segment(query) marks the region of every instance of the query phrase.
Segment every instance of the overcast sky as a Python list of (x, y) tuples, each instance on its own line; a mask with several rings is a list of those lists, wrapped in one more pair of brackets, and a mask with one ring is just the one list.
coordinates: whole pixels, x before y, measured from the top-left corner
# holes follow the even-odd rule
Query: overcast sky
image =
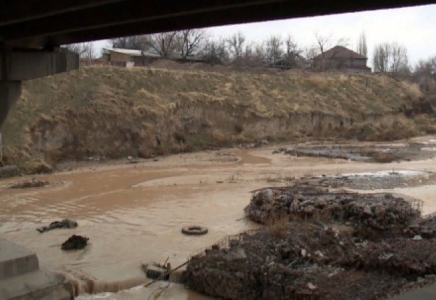
[[(290, 34), (301, 46), (310, 46), (315, 43), (315, 32), (324, 35), (331, 35), (335, 41), (341, 38), (346, 38), (349, 42), (349, 48), (355, 50), (357, 38), (362, 31), (366, 32), (369, 53), (367, 57), (371, 58), (374, 45), (383, 42), (397, 42), (403, 45), (408, 49), (410, 61), (414, 64), (420, 59), (436, 55), (436, 5), (425, 6), (344, 14), (274, 21), (215, 27), (210, 28), (211, 34), (217, 37), (225, 37), (239, 31), (243, 32), (249, 41), (260, 42), (272, 34), (279, 34), (283, 36)], [(99, 48), (108, 42), (98, 42)]]

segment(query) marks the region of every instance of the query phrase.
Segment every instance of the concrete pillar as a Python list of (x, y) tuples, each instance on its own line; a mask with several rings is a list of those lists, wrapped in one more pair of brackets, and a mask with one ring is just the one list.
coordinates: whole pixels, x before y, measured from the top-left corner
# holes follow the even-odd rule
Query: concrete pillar
[(0, 81), (0, 131), (4, 123), (8, 114), (21, 95), (21, 81)]

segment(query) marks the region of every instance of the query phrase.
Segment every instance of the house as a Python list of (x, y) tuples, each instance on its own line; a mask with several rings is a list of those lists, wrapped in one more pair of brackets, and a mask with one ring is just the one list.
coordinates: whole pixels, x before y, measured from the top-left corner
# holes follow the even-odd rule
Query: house
[[(152, 63), (157, 60), (162, 59), (160, 55), (157, 51), (153, 49), (149, 49), (145, 51), (129, 49), (113, 48), (103, 48), (102, 52), (102, 56), (100, 60), (101, 64), (107, 64), (115, 66), (127, 67), (140, 66), (146, 66)], [(201, 62), (205, 61), (199, 57), (195, 56), (189, 56), (184, 59), (181, 54), (176, 52), (177, 53), (173, 53), (169, 59), (178, 61)]]
[(115, 66), (125, 67), (134, 66), (143, 66), (148, 65), (157, 60), (160, 59), (160, 55), (155, 51), (154, 52), (150, 51), (144, 52), (140, 50), (127, 49), (115, 48), (103, 48), (102, 53), (101, 61), (103, 64), (107, 64)]
[(317, 56), (313, 60), (313, 65), (315, 69), (322, 70), (334, 69), (352, 73), (366, 73), (371, 72), (371, 68), (367, 67), (367, 57), (342, 46), (336, 46)]

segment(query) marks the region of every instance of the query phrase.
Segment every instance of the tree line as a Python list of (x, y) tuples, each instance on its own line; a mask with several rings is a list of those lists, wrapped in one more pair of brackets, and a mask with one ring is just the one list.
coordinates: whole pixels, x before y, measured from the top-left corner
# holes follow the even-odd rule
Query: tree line
[[(246, 37), (241, 31), (224, 38), (215, 39), (207, 29), (189, 29), (185, 30), (117, 38), (109, 41), (113, 48), (119, 48), (140, 50), (146, 52), (153, 51), (163, 58), (172, 58), (175, 54), (182, 59), (187, 59), (194, 56), (213, 63), (220, 63), (254, 67), (268, 65), (283, 64), (288, 67), (305, 68), (312, 67), (314, 57), (321, 56), (332, 47), (338, 45), (349, 47), (350, 40), (342, 38), (336, 38), (331, 35), (314, 34), (315, 41), (311, 46), (305, 47), (297, 42), (291, 35), (284, 36), (276, 34), (272, 34), (264, 40), (259, 42), (248, 41)], [(436, 73), (436, 56), (420, 61), (413, 67), (410, 63), (407, 48), (396, 42), (386, 43), (374, 45), (372, 60), (374, 72), (397, 74), (429, 74), (433, 77)], [(65, 46), (71, 51), (78, 53), (82, 59), (90, 60), (96, 57), (92, 42)], [(368, 48), (366, 35), (363, 31), (356, 40), (355, 52), (368, 57)]]

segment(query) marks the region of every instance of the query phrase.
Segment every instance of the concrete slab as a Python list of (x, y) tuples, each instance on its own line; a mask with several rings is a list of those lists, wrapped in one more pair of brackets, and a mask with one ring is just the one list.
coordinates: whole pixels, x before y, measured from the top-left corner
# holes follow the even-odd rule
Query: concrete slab
[(39, 263), (36, 254), (25, 248), (4, 239), (0, 239), (0, 280), (2, 280), (31, 272), (37, 271), (39, 268)]
[(32, 299), (45, 300), (68, 300), (73, 299), (72, 294), (72, 285), (66, 282), (64, 276), (44, 270), (39, 270), (37, 271), (14, 277), (3, 280), (0, 281), (0, 300), (28, 300)]
[(0, 239), (0, 300), (74, 300), (72, 284), (66, 280), (63, 275), (40, 269), (38, 259), (36, 254), (23, 247), (13, 243), (4, 239)]

